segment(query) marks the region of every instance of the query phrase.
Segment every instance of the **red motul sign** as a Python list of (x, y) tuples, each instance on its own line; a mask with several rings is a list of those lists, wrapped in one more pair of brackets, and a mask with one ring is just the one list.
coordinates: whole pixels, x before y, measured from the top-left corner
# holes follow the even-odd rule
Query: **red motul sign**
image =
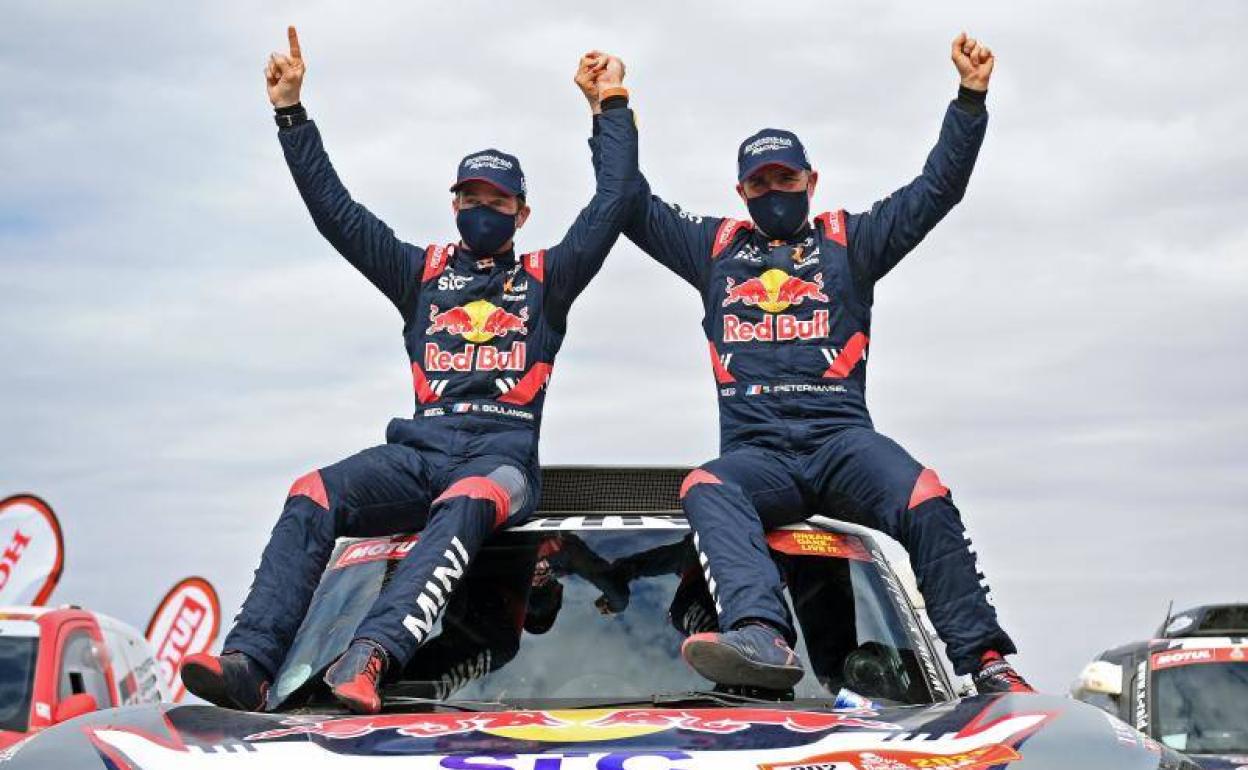
[(44, 605), (51, 595), (62, 574), (64, 565), (64, 549), (62, 532), (56, 515), (45, 501), (33, 495), (21, 494), (0, 500), (0, 605)]
[(146, 636), (153, 649), (163, 677), (176, 702), (186, 694), (179, 675), (182, 663), (188, 655), (208, 650), (215, 641), (220, 625), (220, 604), (216, 591), (206, 579), (190, 576), (176, 584), (165, 596), (155, 611), (147, 627)]

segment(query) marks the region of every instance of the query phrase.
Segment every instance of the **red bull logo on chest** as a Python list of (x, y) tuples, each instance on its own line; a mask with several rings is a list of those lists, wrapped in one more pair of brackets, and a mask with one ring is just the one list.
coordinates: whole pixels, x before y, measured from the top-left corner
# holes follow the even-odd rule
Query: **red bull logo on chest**
[(441, 312), (436, 305), (430, 305), (430, 324), (425, 334), (446, 333), (460, 335), (469, 342), (480, 343), (489, 341), (495, 337), (504, 337), (512, 333), (527, 335), (528, 308), (522, 308), (518, 314), (514, 314), (484, 299), (479, 299)]
[(828, 308), (816, 309), (809, 318), (801, 319), (795, 315), (783, 313), (787, 308), (799, 306), (808, 300), (819, 303), (826, 303), (830, 300), (823, 290), (823, 277), (816, 274), (812, 282), (789, 274), (779, 268), (772, 268), (753, 278), (737, 283), (732, 277), (728, 277), (722, 306), (726, 307), (738, 303), (763, 310), (767, 314), (757, 321), (744, 319), (734, 314), (724, 314), (723, 319), (723, 342), (778, 342), (827, 338), (830, 333), (830, 318)]
[(830, 300), (823, 290), (823, 276), (816, 274), (813, 281), (807, 281), (777, 268), (772, 268), (755, 277), (737, 284), (731, 276), (727, 278), (726, 293), (721, 306), (726, 307), (739, 302), (748, 306), (756, 306), (768, 313), (779, 313), (792, 306), (800, 305), (806, 300), (825, 303)]

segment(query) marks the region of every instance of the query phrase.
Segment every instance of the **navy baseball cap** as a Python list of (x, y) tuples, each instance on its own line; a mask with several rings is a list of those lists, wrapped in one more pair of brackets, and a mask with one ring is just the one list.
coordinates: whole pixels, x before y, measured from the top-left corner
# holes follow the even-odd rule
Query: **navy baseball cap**
[(768, 165), (780, 165), (795, 171), (812, 170), (803, 145), (795, 134), (785, 130), (765, 128), (745, 139), (741, 144), (738, 151), (738, 181), (742, 182), (759, 169)]
[(492, 148), (469, 154), (463, 159), (459, 165), (455, 184), (449, 189), (453, 192), (468, 181), (482, 181), (490, 184), (510, 195), (525, 197), (527, 193), (525, 178), (518, 159), (514, 156)]

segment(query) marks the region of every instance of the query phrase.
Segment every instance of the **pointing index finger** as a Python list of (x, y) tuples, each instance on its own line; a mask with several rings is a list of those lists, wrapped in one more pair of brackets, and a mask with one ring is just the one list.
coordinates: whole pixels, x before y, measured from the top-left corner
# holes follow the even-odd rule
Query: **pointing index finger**
[(297, 59), (301, 59), (301, 49), (296, 29), (294, 26), (288, 26), (288, 33), (289, 49), (291, 58)]

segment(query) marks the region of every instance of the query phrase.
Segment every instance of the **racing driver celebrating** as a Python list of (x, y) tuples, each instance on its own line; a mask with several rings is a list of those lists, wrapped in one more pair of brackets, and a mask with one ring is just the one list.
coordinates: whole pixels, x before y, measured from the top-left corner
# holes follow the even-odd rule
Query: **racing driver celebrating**
[(415, 386), (415, 417), (390, 421), (383, 444), (296, 479), (262, 556), (253, 584), (219, 656), (203, 654), (188, 658), (181, 673), (189, 691), (215, 704), (249, 710), (259, 708), (305, 613), (337, 537), (422, 530), (419, 542), (401, 561), (346, 650), (325, 672), (324, 680), (336, 698), (352, 711), (375, 714), (382, 706), (377, 686), (387, 671), (401, 671), (425, 640), (488, 534), (529, 515), (538, 500), (538, 439), (544, 392), (572, 302), (600, 268), (637, 199), (636, 128), (621, 79), (604, 72), (604, 57), (587, 55), (578, 67), (577, 82), (595, 81), (602, 98), (592, 101), (597, 129), (591, 143), (597, 182), (595, 194), (557, 246), (521, 255), (513, 250), (513, 234), (529, 216), (524, 176), (517, 158), (491, 148), (470, 154), (459, 164), (452, 205), (461, 239), (458, 244), (420, 248), (400, 240), (387, 225), (354, 200), (339, 179), (299, 98), (305, 67), (295, 29), (291, 27), (288, 55), (273, 54), (265, 70), (269, 97), (276, 110), (280, 143), (297, 187), (320, 233), (397, 307)]
[(787, 689), (804, 675), (777, 570), (768, 553), (763, 530), (830, 511), (884, 531), (907, 548), (929, 614), (959, 675), (972, 674), (979, 691), (1027, 691), (1031, 689), (1002, 656), (1016, 652), (1012, 641), (1000, 627), (958, 511), (938, 475), (874, 429), (865, 402), (865, 372), (873, 288), (962, 198), (987, 126), (986, 93), (995, 60), (990, 49), (963, 33), (952, 43), (952, 59), (961, 78), (960, 93), (946, 111), (939, 138), (919, 177), (858, 215), (837, 211), (810, 218), (810, 202), (818, 179), (796, 134), (765, 128), (740, 144), (737, 190), (753, 221), (695, 216), (650, 195), (643, 180), (642, 201), (625, 233), (637, 246), (694, 286), (701, 295), (720, 412), (721, 455), (687, 475), (680, 494), (720, 620), (720, 632), (695, 634), (686, 639), (681, 654), (699, 673), (720, 684)]

